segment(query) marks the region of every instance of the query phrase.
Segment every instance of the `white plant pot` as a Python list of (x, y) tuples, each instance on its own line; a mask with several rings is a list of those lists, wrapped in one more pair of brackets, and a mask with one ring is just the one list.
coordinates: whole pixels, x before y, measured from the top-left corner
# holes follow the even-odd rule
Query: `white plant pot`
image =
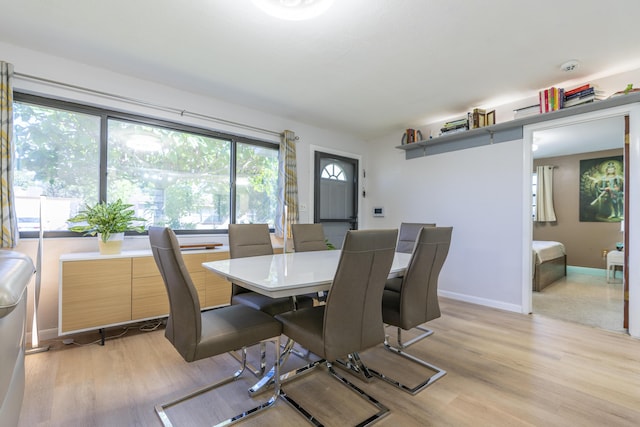
[(107, 241), (108, 242), (103, 242), (101, 237), (101, 233), (97, 233), (100, 254), (107, 255), (120, 254), (122, 250), (122, 243), (124, 239), (124, 232), (120, 233), (112, 233)]

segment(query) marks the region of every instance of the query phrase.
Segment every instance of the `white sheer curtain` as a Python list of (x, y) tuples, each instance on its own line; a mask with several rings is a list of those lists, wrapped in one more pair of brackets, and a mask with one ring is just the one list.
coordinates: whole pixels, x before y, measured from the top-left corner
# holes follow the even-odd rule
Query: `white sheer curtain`
[(553, 199), (553, 166), (545, 165), (536, 167), (537, 179), (536, 208), (536, 222), (553, 222), (557, 220), (554, 208)]
[(1, 234), (2, 240), (1, 247), (6, 248), (12, 248), (16, 246), (18, 241), (18, 235), (17, 220), (14, 203), (13, 184), (13, 164), (14, 160), (13, 133), (13, 94), (12, 89), (13, 69), (13, 65), (6, 62), (0, 61), (0, 137), (1, 141), (0, 152), (0, 210)]
[[(287, 237), (290, 237), (290, 224), (297, 223), (299, 217), (298, 210), (298, 195), (297, 174), (296, 151), (295, 142), (297, 138), (294, 131), (285, 130), (281, 139), (279, 151), (278, 192), (278, 200), (275, 225), (275, 236), (283, 239), (286, 229)], [(284, 224), (285, 220), (285, 205), (286, 207), (286, 224)]]

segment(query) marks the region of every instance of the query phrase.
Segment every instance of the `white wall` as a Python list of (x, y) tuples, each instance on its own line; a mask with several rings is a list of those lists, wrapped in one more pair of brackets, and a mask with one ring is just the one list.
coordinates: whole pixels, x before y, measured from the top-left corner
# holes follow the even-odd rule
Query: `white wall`
[[(409, 160), (405, 160), (404, 151), (397, 150), (385, 138), (376, 142), (377, 152), (371, 163), (367, 177), (368, 189), (364, 211), (366, 227), (396, 227), (402, 222), (434, 222), (440, 226), (454, 226), (450, 252), (440, 277), (439, 290), (442, 295), (513, 311), (521, 311), (521, 283), (523, 260), (521, 232), (524, 218), (521, 195), (523, 178), (522, 169), (523, 146), (520, 140)], [(384, 206), (385, 218), (373, 217), (370, 209), (374, 206)]]
[[(126, 76), (107, 70), (95, 68), (0, 42), (1, 60), (12, 63), (15, 73), (51, 80), (94, 90), (118, 95), (152, 104), (175, 108), (224, 119), (278, 132), (288, 129), (295, 131), (298, 136), (297, 150), (300, 200), (310, 200), (309, 188), (310, 146), (331, 150), (340, 149), (366, 157), (365, 143), (353, 136), (319, 128), (303, 123), (210, 98)], [(262, 132), (249, 130), (196, 118), (184, 117), (174, 112), (139, 106), (117, 100), (94, 95), (81, 91), (62, 88), (17, 76), (14, 83), (14, 90), (23, 91), (79, 102), (103, 106), (134, 113), (147, 115), (175, 122), (190, 124), (210, 129), (277, 142), (277, 136)], [(97, 242), (90, 238), (66, 238), (62, 239), (45, 239), (39, 314), (39, 327), (41, 340), (57, 336), (58, 313), (58, 283), (59, 269), (58, 262), (60, 254), (71, 252), (97, 252)], [(35, 260), (37, 249), (37, 239), (22, 239), (16, 249), (29, 255)], [(126, 238), (124, 250), (148, 247), (148, 238)], [(226, 242), (226, 236), (207, 236), (207, 240)], [(188, 237), (180, 240), (202, 241), (202, 237)], [(30, 299), (33, 295), (33, 284), (29, 287)], [(301, 212), (302, 221), (306, 220), (306, 213)], [(30, 301), (29, 318), (33, 315)]]

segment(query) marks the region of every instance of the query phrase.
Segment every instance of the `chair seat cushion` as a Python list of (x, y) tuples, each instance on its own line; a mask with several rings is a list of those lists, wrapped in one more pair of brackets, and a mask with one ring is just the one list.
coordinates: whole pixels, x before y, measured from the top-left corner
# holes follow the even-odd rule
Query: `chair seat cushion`
[(282, 325), (271, 316), (263, 312), (241, 305), (233, 305), (202, 312), (201, 333), (201, 338), (196, 347), (194, 360), (202, 359), (258, 343), (263, 340), (281, 335)]
[(403, 279), (402, 277), (394, 277), (396, 278), (387, 279), (386, 283), (385, 284), (385, 290), (389, 290), (397, 292), (401, 292), (401, 287)]
[(304, 343), (304, 346), (313, 353), (321, 357), (326, 357), (325, 354), (323, 340), (323, 326), (325, 305), (309, 308), (305, 308), (276, 315), (275, 319), (281, 322), (283, 327), (283, 334), (297, 342)]
[[(244, 292), (233, 296), (232, 295), (231, 304), (234, 305), (241, 304), (249, 307), (253, 309), (262, 311), (272, 316), (293, 310), (292, 299), (289, 297), (273, 298), (254, 292)], [(298, 308), (305, 308), (313, 306), (313, 298), (306, 296), (299, 296), (296, 298)]]

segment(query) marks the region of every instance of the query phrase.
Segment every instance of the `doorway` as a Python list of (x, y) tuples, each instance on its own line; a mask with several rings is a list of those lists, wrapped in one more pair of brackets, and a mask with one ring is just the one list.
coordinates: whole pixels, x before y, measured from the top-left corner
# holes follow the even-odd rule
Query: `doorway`
[(316, 151), (314, 158), (314, 222), (323, 224), (325, 236), (330, 243), (337, 248), (341, 248), (347, 230), (354, 230), (358, 228), (358, 177), (359, 163), (358, 159), (338, 155), (324, 152)]
[[(559, 126), (533, 131), (532, 142), (538, 148), (533, 153), (533, 166), (549, 165), (554, 169), (553, 186), (554, 200), (557, 222), (533, 222), (532, 240), (557, 241), (563, 244), (566, 250), (567, 264), (566, 276), (555, 281), (539, 292), (532, 292), (532, 313), (589, 325), (620, 332), (625, 330), (623, 281), (619, 272), (617, 281), (608, 281), (606, 275), (606, 264), (607, 252), (616, 250), (617, 243), (624, 240), (621, 223), (624, 216), (617, 215), (589, 218), (585, 218), (582, 196), (591, 181), (595, 179), (590, 175), (600, 173), (595, 166), (585, 169), (589, 165), (599, 165), (601, 160), (625, 158), (625, 118), (621, 115), (573, 123), (565, 123)], [(590, 209), (594, 209), (605, 200), (597, 197), (598, 203), (587, 204)], [(615, 165), (622, 166), (622, 160)], [(625, 193), (625, 206), (628, 201)]]

